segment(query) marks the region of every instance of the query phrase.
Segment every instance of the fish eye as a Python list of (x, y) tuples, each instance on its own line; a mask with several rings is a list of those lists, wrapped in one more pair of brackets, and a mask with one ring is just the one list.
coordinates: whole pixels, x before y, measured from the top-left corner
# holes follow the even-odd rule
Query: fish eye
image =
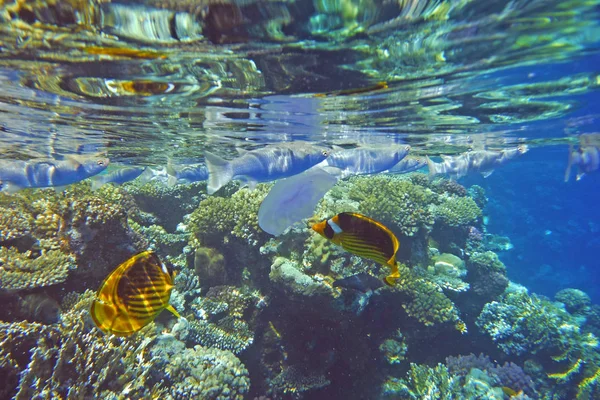
[(322, 153), (323, 156), (327, 156), (331, 153), (327, 150), (323, 150)]
[(105, 164), (103, 160), (98, 160), (97, 163), (97, 165), (101, 166), (105, 166), (103, 165)]

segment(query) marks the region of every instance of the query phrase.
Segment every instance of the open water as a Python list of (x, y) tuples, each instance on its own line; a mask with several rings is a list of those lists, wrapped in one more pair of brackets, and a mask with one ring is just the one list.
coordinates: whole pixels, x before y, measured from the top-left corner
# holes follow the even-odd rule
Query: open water
[[(579, 166), (589, 171), (576, 180), (577, 164), (564, 182), (571, 152), (600, 153), (600, 2), (593, 0), (421, 0), (256, 0), (20, 1), (0, 0), (0, 302), (0, 397), (23, 399), (246, 399), (539, 399), (600, 399), (600, 202), (598, 160)], [(365, 272), (380, 279), (389, 273), (385, 267), (349, 253), (318, 237), (304, 218), (279, 237), (264, 232), (257, 214), (272, 182), (250, 190), (232, 182), (214, 194), (207, 194), (206, 180), (173, 182), (167, 167), (204, 166), (206, 151), (230, 160), (271, 145), (300, 141), (338, 149), (411, 145), (410, 156), (428, 157), (437, 163), (472, 152), (528, 151), (496, 166), (457, 177), (433, 174), (427, 166), (414, 173), (362, 175), (341, 179), (315, 208), (311, 224), (343, 212), (359, 212), (383, 223), (398, 236), (401, 279), (395, 287), (356, 290), (332, 284), (337, 280)], [(104, 279), (123, 261), (150, 248), (177, 273), (170, 302), (185, 319), (163, 313), (135, 334), (122, 338), (99, 330), (90, 317), (90, 306)], [(13, 190), (6, 171), (18, 163), (57, 162), (106, 156), (111, 162), (104, 174), (126, 166), (149, 167), (146, 179), (91, 190), (90, 179), (58, 187)], [(266, 211), (276, 216), (284, 207)]]

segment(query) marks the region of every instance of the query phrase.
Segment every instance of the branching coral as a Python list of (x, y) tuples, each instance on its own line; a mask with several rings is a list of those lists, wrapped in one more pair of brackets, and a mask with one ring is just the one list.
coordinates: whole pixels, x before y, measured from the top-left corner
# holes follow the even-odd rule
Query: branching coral
[(468, 274), (467, 279), (471, 286), (472, 293), (477, 296), (479, 307), (482, 307), (484, 303), (491, 301), (495, 299), (504, 292), (509, 283), (506, 273), (506, 268), (495, 253), (488, 251), (486, 252), (476, 252), (472, 254), (467, 263)]
[[(48, 276), (38, 279), (30, 279), (28, 284), (14, 284), (14, 276), (7, 278), (0, 278), (3, 282), (12, 282), (13, 288), (30, 288), (63, 282), (67, 277), (67, 273), (97, 275), (102, 276), (107, 269), (115, 266), (122, 257), (144, 247), (145, 241), (127, 227), (127, 215), (125, 209), (119, 204), (100, 197), (98, 193), (93, 193), (86, 183), (75, 184), (60, 192), (52, 190), (25, 190), (11, 196), (0, 194), (0, 204), (4, 207), (10, 206), (11, 210), (5, 218), (5, 223), (15, 223), (14, 227), (1, 228), (6, 241), (0, 242), (3, 255), (11, 257), (3, 265), (3, 269), (13, 272), (21, 270), (39, 273), (44, 269)], [(19, 250), (7, 250), (9, 246)]]

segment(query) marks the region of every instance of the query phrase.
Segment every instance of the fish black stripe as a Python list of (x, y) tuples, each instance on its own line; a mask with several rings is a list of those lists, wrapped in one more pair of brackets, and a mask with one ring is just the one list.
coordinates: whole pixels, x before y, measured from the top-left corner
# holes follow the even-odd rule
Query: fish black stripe
[(137, 297), (139, 298), (132, 298), (126, 303), (129, 305), (140, 305), (138, 304), (149, 305), (162, 304), (169, 300), (168, 299), (168, 298), (163, 297), (147, 298), (141, 298)]
[(343, 242), (346, 246), (347, 247), (352, 247), (358, 249), (364, 249), (364, 250), (377, 252), (383, 254), (388, 254), (387, 250), (382, 249), (378, 246), (373, 245), (351, 240), (344, 240)]
[(366, 247), (369, 247), (377, 249), (383, 253), (390, 254), (395, 253), (395, 249), (392, 242), (385, 242), (383, 243), (372, 240), (364, 240), (357, 238), (353, 235), (348, 235), (344, 238), (344, 242), (348, 242)]

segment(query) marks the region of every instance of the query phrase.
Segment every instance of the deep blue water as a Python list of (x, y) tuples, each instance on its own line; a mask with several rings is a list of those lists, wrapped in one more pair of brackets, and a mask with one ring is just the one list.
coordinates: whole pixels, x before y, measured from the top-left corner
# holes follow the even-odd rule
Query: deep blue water
[(569, 287), (581, 289), (590, 295), (595, 303), (600, 302), (600, 266), (598, 255), (600, 248), (600, 176), (593, 174), (587, 175), (577, 182), (573, 176), (569, 182), (563, 182), (568, 146), (557, 146), (550, 148), (533, 149), (519, 160), (496, 171), (490, 177), (468, 177), (461, 181), (466, 185), (477, 184), (485, 188), (490, 201), (484, 211), (489, 217), (488, 232), (509, 236), (515, 248), (499, 253), (500, 257), (507, 266), (509, 277), (516, 282), (526, 286), (532, 291), (552, 297), (556, 291)]

